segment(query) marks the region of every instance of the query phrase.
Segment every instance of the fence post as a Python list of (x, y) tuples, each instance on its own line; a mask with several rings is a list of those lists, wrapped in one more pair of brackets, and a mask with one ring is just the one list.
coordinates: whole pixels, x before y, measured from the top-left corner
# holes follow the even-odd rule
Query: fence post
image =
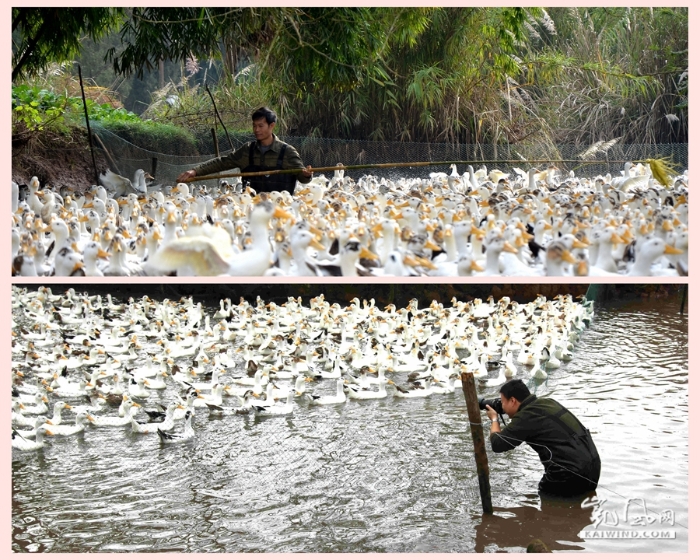
[(210, 128), (211, 132), (215, 151), (215, 155), (218, 159), (220, 157), (220, 153), (218, 141), (215, 128)]
[(482, 424), (474, 379), (472, 372), (461, 372), (462, 387), (465, 398), (473, 443), (483, 512), (487, 514), (492, 514), (493, 510), (491, 498), (488, 461), (486, 451), (484, 436), (484, 430)]

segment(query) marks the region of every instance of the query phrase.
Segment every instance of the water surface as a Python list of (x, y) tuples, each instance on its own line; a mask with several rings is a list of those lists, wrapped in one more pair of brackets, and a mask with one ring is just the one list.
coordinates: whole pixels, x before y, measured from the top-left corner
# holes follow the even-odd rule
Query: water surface
[[(41, 452), (12, 454), (12, 498), (13, 552), (430, 552), (521, 551), (533, 537), (544, 538), (555, 550), (687, 552), (688, 470), (688, 374), (687, 323), (675, 304), (652, 301), (598, 308), (594, 320), (576, 344), (573, 360), (552, 371), (547, 381), (531, 388), (540, 396), (551, 396), (572, 410), (591, 431), (604, 465), (597, 495), (608, 518), (601, 527), (629, 529), (631, 524), (621, 519), (627, 505), (630, 517), (644, 505), (658, 529), (662, 512), (673, 511), (675, 539), (614, 540), (578, 537), (580, 530), (593, 529), (589, 510), (542, 505), (535, 491), (543, 469), (536, 454), (524, 444), (508, 454), (489, 454), (495, 516), (483, 516), (463, 393), (413, 400), (392, 398), (315, 408), (300, 400), (292, 417), (259, 419), (253, 416), (212, 418), (198, 408), (195, 420), (196, 440), (182, 445), (162, 446), (156, 435), (136, 435), (128, 428), (91, 429), (77, 437), (55, 439)], [(332, 394), (330, 379), (318, 391)], [(612, 514), (618, 515), (618, 524), (612, 527)], [(481, 395), (496, 396), (496, 388)]]

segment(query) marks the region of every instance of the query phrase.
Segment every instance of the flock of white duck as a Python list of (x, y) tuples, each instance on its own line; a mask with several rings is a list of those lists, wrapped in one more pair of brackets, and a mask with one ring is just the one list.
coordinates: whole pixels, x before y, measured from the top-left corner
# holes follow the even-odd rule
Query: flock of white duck
[[(109, 178), (110, 191), (99, 185), (84, 194), (61, 195), (46, 184), (42, 190), (36, 177), (29, 182), (26, 194), (13, 182), (12, 269), (15, 276), (103, 276), (160, 275), (201, 276), (426, 276), (687, 276), (688, 264), (688, 173), (675, 177), (670, 188), (659, 185), (646, 165), (627, 163), (618, 177), (579, 178), (570, 173), (561, 177), (554, 165), (543, 171), (514, 169), (512, 174), (469, 168), (460, 176), (454, 163), (450, 173), (433, 173), (430, 177), (392, 181), (365, 175), (356, 181), (337, 170), (331, 180), (319, 175), (307, 185), (298, 185), (294, 193), (256, 193), (241, 183), (222, 183), (212, 188), (182, 183), (145, 194), (143, 185), (128, 194)], [(143, 173), (133, 181), (143, 183)]]
[(13, 286), (12, 399), (13, 448), (24, 452), (42, 449), (49, 437), (69, 436), (93, 429), (126, 429), (138, 434), (156, 434), (164, 445), (194, 439), (194, 414), (279, 416), (292, 414), (301, 406), (344, 406), (347, 400), (422, 398), (451, 393), (461, 386), (462, 372), (471, 372), (481, 386), (497, 388), (509, 378), (541, 379), (572, 357), (574, 344), (593, 316), (592, 302), (577, 303), (568, 295), (548, 300), (542, 296), (524, 305), (507, 299), (450, 303), (447, 307), (434, 301), (429, 307), (420, 309), (415, 298), (404, 308), (375, 306), (374, 300), (360, 302), (356, 297), (349, 305), (330, 304), (322, 295), (311, 299), (308, 306), (292, 296), (283, 304), (222, 300), (218, 311), (210, 315), (190, 298), (157, 302), (147, 296), (121, 304), (98, 295), (77, 294), (73, 288), (57, 296), (44, 286), (35, 291)]

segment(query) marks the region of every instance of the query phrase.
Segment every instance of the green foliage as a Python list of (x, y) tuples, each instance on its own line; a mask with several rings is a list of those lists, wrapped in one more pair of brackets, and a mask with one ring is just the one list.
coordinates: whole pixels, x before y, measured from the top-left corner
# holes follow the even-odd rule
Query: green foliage
[[(169, 122), (205, 136), (211, 126), (219, 128), (204, 81), (221, 70), (223, 76), (211, 90), (230, 131), (249, 131), (251, 110), (265, 104), (278, 111), (278, 132), (299, 135), (460, 142), (518, 143), (525, 142), (590, 144), (602, 139), (621, 138), (623, 142), (688, 140), (688, 8), (486, 8), (470, 7), (390, 8), (361, 7), (319, 8), (194, 8), (132, 8), (121, 10), (126, 17), (119, 32), (104, 42), (109, 50), (89, 55), (95, 76), (100, 72), (99, 60), (109, 60), (120, 75), (104, 85), (116, 91), (118, 79), (133, 75), (144, 76), (144, 82), (124, 87), (134, 101), (151, 102), (143, 116), (160, 122)], [(12, 10), (18, 30), (33, 30), (52, 9)], [(77, 11), (63, 9), (67, 22), (81, 22), (82, 36), (99, 29), (97, 17), (107, 13), (87, 10), (90, 20), (79, 19)], [(38, 106), (24, 103), (14, 118), (43, 126), (48, 116)], [(99, 115), (100, 120), (128, 120), (127, 113)], [(149, 71), (156, 70), (164, 60), (165, 83)]]
[(112, 61), (115, 73), (128, 76), (135, 73), (139, 77), (143, 76), (144, 71), (156, 68), (159, 60), (185, 61), (192, 58), (218, 58), (223, 60), (231, 74), (235, 71), (240, 55), (240, 50), (250, 46), (252, 50), (260, 50), (275, 35), (275, 31), (284, 24), (286, 15), (295, 12), (294, 8), (215, 8), (198, 7), (194, 8), (131, 8), (131, 15), (120, 31), (124, 48), (120, 51), (115, 46), (109, 49), (105, 58)]
[(192, 55), (210, 55), (219, 37), (218, 31), (208, 18), (206, 8), (132, 8), (131, 13), (120, 32), (123, 48), (119, 53), (117, 47), (109, 48), (105, 59), (112, 60), (115, 73), (129, 76), (133, 73), (142, 79), (144, 71), (157, 68), (159, 60), (169, 60), (182, 61)]
[(615, 8), (558, 8), (550, 10), (552, 32), (545, 33), (535, 20), (531, 22), (531, 33), (535, 40), (527, 43), (521, 55), (526, 61), (521, 76), (534, 101), (538, 115), (550, 125), (555, 142), (587, 144), (618, 138), (620, 142), (659, 143), (687, 141), (688, 8)]
[[(82, 98), (57, 94), (47, 89), (25, 85), (13, 86), (12, 99), (13, 133), (25, 135), (37, 134), (49, 129), (53, 132), (67, 133), (71, 127), (84, 126), (84, 109)], [(191, 155), (197, 153), (197, 143), (195, 135), (188, 129), (169, 124), (146, 120), (122, 108), (116, 108), (108, 103), (98, 103), (90, 99), (86, 99), (89, 117), (92, 123), (98, 123), (106, 129), (141, 147), (158, 146), (172, 146), (171, 152), (176, 155)]]
[(47, 7), (45, 8), (12, 8), (12, 33), (17, 32), (18, 41), (14, 43), (12, 61), (13, 67), (12, 80), (30, 77), (47, 68), (50, 63), (68, 61), (79, 52), (82, 38), (86, 35), (94, 40), (100, 38), (122, 19), (123, 8), (69, 8)]
[(142, 122), (140, 117), (133, 113), (123, 108), (115, 108), (108, 103), (99, 104), (94, 102), (93, 100), (87, 99), (86, 104), (88, 108), (88, 115), (90, 119), (100, 121), (104, 125), (111, 123), (138, 123)]
[[(84, 122), (84, 109), (82, 98), (56, 93), (50, 90), (36, 86), (19, 85), (12, 88), (13, 134), (29, 135), (38, 133), (48, 129), (57, 133), (67, 133), (70, 127), (83, 126)], [(127, 123), (140, 123), (141, 119), (136, 115), (121, 108), (115, 108), (108, 103), (98, 103), (90, 99), (86, 99), (88, 115), (92, 122), (101, 122), (105, 127)]]
[(374, 8), (310, 8), (299, 12), (295, 21), (288, 29), (282, 28), (275, 43), (271, 44), (270, 54), (271, 60), (282, 61), (287, 57), (288, 63), (284, 65), (285, 76), (294, 79), (299, 88), (317, 91), (331, 87), (338, 92), (346, 92), (354, 89), (369, 79), (383, 86), (387, 76), (381, 69), (379, 58), (386, 50), (385, 30), (386, 26), (386, 9)]
[(13, 125), (21, 124), (26, 131), (31, 132), (42, 131), (48, 125), (58, 126), (63, 119), (64, 112), (71, 106), (71, 100), (62, 95), (58, 95), (51, 91), (25, 85), (12, 86), (12, 105)]
[(265, 58), (268, 68), (277, 68), (278, 72), (261, 72), (261, 81), (275, 81), (279, 97), (285, 100), (285, 115), (290, 125), (306, 134), (339, 135), (357, 137), (438, 140), (454, 140), (463, 135), (464, 122), (469, 122), (474, 113), (484, 111), (479, 102), (495, 99), (493, 78), (516, 68), (511, 54), (524, 34), (519, 28), (526, 12), (520, 9), (445, 8), (319, 8), (299, 11), (295, 24), (279, 31)]

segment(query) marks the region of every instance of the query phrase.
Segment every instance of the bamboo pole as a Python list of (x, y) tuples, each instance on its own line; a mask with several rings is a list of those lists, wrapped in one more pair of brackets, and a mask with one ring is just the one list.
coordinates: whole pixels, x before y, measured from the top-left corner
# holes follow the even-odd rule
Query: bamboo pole
[[(591, 160), (587, 161), (575, 160), (530, 160), (526, 162), (519, 160), (483, 160), (481, 161), (441, 161), (386, 163), (351, 165), (341, 165), (311, 168), (310, 172), (320, 172), (340, 170), (350, 170), (380, 168), (416, 167), (435, 166), (445, 166), (453, 164), (463, 164), (477, 165), (489, 163), (516, 163), (523, 164), (528, 163), (532, 164), (547, 163), (577, 163), (581, 166), (585, 165), (619, 163), (625, 163), (630, 160)], [(300, 168), (296, 169), (279, 169), (266, 171), (212, 174), (190, 178), (182, 182), (187, 183), (197, 181), (237, 177), (246, 177), (282, 174), (298, 174), (305, 169)], [(658, 160), (634, 160), (633, 163), (654, 161)]]
[[(121, 175), (121, 171), (112, 157), (109, 151), (106, 147), (97, 133), (91, 133), (96, 142), (103, 151), (107, 160), (110, 169), (115, 173)], [(95, 184), (99, 184), (99, 177), (97, 183)]]
[(227, 129), (219, 113), (213, 96), (207, 84), (205, 84), (205, 88), (210, 97), (211, 98), (215, 113), (221, 124), (229, 141), (232, 150), (234, 150), (234, 146)]
[(483, 512), (487, 514), (493, 514), (493, 509), (491, 496), (488, 461), (485, 444), (484, 431), (482, 424), (473, 374), (467, 371), (461, 373), (462, 387), (465, 398), (473, 443)]
[(86, 125), (89, 143), (92, 159), (93, 167), (95, 175), (95, 184), (99, 184), (99, 176), (96, 164), (93, 142), (92, 141), (92, 135), (88, 113), (82, 77), (81, 67), (78, 63), (79, 80), (85, 116), (86, 121)]

